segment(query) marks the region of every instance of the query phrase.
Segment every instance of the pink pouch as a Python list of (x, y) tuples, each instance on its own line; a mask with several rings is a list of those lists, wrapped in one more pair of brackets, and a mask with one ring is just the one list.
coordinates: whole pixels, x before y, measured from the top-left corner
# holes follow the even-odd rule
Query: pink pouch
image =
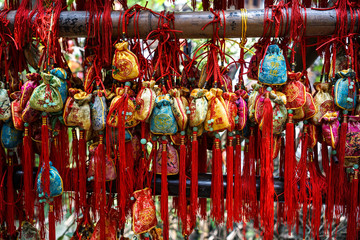
[(25, 83), (21, 88), (21, 92), (20, 105), (22, 109), (24, 109), (31, 96), (32, 93), (37, 86), (39, 86), (41, 78), (41, 76), (37, 73), (28, 73), (30, 74), (26, 74), (27, 79), (28, 79)]
[(234, 93), (225, 92), (224, 94), (223, 92), (224, 103), (225, 101), (225, 107), (228, 112), (230, 127), (227, 129), (230, 131), (234, 131), (235, 127), (235, 118), (237, 115), (237, 106), (235, 102), (237, 99), (237, 95)]
[(345, 157), (346, 158), (359, 158), (360, 156), (360, 116), (349, 116), (348, 121), (348, 126), (346, 138)]
[(335, 111), (329, 111), (318, 121), (322, 123), (322, 134), (326, 143), (334, 149), (336, 149), (339, 139), (339, 126), (340, 126), (338, 118), (339, 112)]
[[(167, 156), (167, 175), (174, 175), (178, 174), (179, 170), (179, 157), (177, 152), (173, 145), (170, 144), (170, 142), (167, 142), (166, 146)], [(159, 149), (157, 150), (156, 165), (156, 172), (157, 174), (161, 174), (162, 153), (163, 149), (163, 145), (161, 142), (159, 145)]]
[(248, 110), (246, 101), (244, 99), (248, 97), (247, 92), (244, 90), (240, 89), (235, 92), (238, 98), (237, 99), (235, 102), (237, 106), (237, 116), (239, 117), (236, 126), (239, 131), (243, 130), (246, 124), (247, 119), (248, 115)]
[[(95, 152), (98, 146), (98, 143), (94, 143), (89, 146), (89, 157), (90, 161), (89, 162), (89, 166), (87, 174), (87, 178), (94, 177), (95, 175), (95, 170), (96, 164), (102, 164), (100, 163), (95, 162)], [(105, 177), (106, 181), (110, 181), (115, 180), (117, 176), (116, 172), (116, 168), (114, 163), (112, 159), (110, 159), (106, 156), (101, 156), (103, 157), (101, 160), (106, 162), (105, 173)]]
[(36, 110), (31, 108), (30, 106), (30, 102), (28, 101), (22, 113), (21, 117), (24, 122), (28, 123), (32, 123), (38, 120), (41, 114), (41, 111)]

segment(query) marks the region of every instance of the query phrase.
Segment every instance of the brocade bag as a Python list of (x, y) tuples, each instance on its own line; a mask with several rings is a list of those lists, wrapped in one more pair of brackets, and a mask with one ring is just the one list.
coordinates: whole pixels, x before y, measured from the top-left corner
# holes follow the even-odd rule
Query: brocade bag
[(182, 100), (180, 96), (180, 91), (177, 89), (171, 89), (169, 92), (169, 93), (172, 98), (170, 102), (171, 108), (178, 125), (180, 130), (182, 131), (185, 130), (186, 127), (188, 122), (188, 117), (186, 114), (186, 110)]
[(22, 142), (23, 132), (15, 129), (13, 124), (12, 120), (8, 120), (3, 124), (1, 132), (1, 141), (4, 148), (14, 148), (16, 147)]
[(155, 82), (155, 81), (151, 80), (153, 81), (146, 81), (142, 82), (142, 87), (138, 94), (136, 98), (136, 104), (135, 119), (139, 120), (140, 121), (147, 121), (150, 117), (154, 107), (155, 103), (156, 95), (154, 90)]
[(92, 127), (94, 131), (99, 131), (104, 130), (106, 126), (107, 108), (106, 99), (103, 95), (102, 91), (95, 91), (94, 94), (93, 102), (90, 104), (91, 108), (91, 119)]
[(30, 98), (30, 107), (36, 110), (46, 112), (57, 112), (63, 109), (63, 102), (60, 93), (58, 89), (61, 85), (60, 79), (50, 74), (42, 73), (42, 77), (44, 82), (37, 87), (35, 89), (32, 94)]
[[(285, 106), (286, 102), (286, 97), (283, 93), (271, 91), (270, 94), (269, 98), (270, 98), (273, 109), (273, 133), (275, 134), (279, 134), (282, 132), (287, 119), (287, 110)], [(264, 105), (265, 97), (265, 93), (262, 93), (257, 99), (255, 105), (255, 119), (256, 121), (259, 125), (260, 129), (262, 129), (263, 121)]]
[(339, 139), (339, 128), (340, 124), (338, 119), (339, 113), (340, 112), (334, 111), (328, 111), (319, 121), (321, 122), (322, 126), (322, 134), (326, 143), (334, 149), (336, 149)]
[(223, 91), (221, 89), (217, 88), (213, 88), (208, 92), (206, 93), (206, 97), (208, 100), (209, 104), (208, 109), (205, 120), (205, 125), (204, 127), (206, 131), (221, 131), (230, 128), (230, 123), (227, 108), (226, 110), (225, 102), (222, 96)]
[(8, 120), (11, 116), (11, 106), (10, 99), (8, 93), (9, 92), (5, 89), (0, 89), (0, 120), (4, 121)]
[(46, 198), (52, 198), (58, 196), (60, 196), (63, 192), (63, 182), (61, 177), (58, 171), (55, 167), (52, 166), (52, 162), (50, 162), (50, 171), (49, 169), (50, 177), (50, 196), (49, 196), (43, 191), (44, 187), (43, 184), (44, 182), (42, 178), (43, 171), (43, 167), (42, 166), (36, 180), (36, 187), (38, 194), (42, 195)]
[(55, 76), (59, 78), (60, 80), (60, 86), (58, 89), (61, 95), (61, 96), (63, 103), (65, 103), (67, 98), (68, 90), (67, 83), (66, 78), (67, 80), (67, 73), (64, 69), (60, 68), (57, 68), (50, 70), (50, 73)]
[(177, 123), (174, 115), (171, 108), (171, 101), (170, 96), (171, 95), (168, 94), (164, 95), (160, 95), (156, 98), (155, 103), (155, 107), (151, 116), (150, 121), (150, 131), (154, 134), (156, 134), (171, 135), (176, 133), (178, 129)]
[(27, 73), (26, 76), (27, 80), (21, 88), (21, 92), (20, 105), (22, 109), (24, 109), (32, 94), (35, 88), (40, 85), (41, 76), (37, 73)]
[(30, 106), (30, 102), (28, 101), (24, 109), (23, 109), (21, 117), (23, 121), (24, 122), (28, 123), (32, 123), (36, 121), (40, 118), (41, 112), (37, 110), (31, 108)]
[(349, 116), (348, 119), (348, 127), (346, 136), (346, 140), (345, 155), (346, 162), (353, 162), (357, 164), (360, 157), (360, 116)]
[(79, 89), (70, 88), (69, 91), (70, 96), (67, 100), (64, 110), (63, 115), (64, 122), (66, 126), (76, 126), (87, 131), (91, 129), (91, 118), (90, 107), (89, 103), (92, 97), (92, 94), (88, 94)]
[(191, 100), (189, 108), (190, 108), (190, 116), (189, 123), (190, 127), (197, 127), (202, 124), (205, 120), (208, 108), (208, 102), (205, 96), (208, 91), (205, 89), (193, 89), (190, 95)]
[(21, 225), (21, 237), (18, 239), (23, 240), (41, 240), (40, 235), (40, 234), (36, 228), (30, 223), (27, 221), (23, 221)]
[(116, 48), (114, 56), (112, 63), (112, 74), (113, 78), (119, 81), (125, 81), (132, 80), (138, 77), (139, 75), (139, 71), (138, 60), (135, 54), (128, 50), (128, 42), (127, 42), (116, 43), (115, 48)]
[(334, 101), (337, 106), (342, 109), (348, 110), (352, 110), (355, 108), (356, 104), (357, 91), (355, 83), (353, 80), (355, 77), (355, 72), (353, 72), (350, 68), (349, 70), (345, 70), (337, 73), (336, 74), (335, 78), (337, 79), (336, 83), (334, 87)]
[(131, 128), (136, 126), (139, 122), (135, 117), (135, 103), (134, 105), (135, 100), (132, 96), (134, 95), (133, 91), (131, 90), (127, 87), (123, 88), (120, 87), (116, 89), (116, 95), (117, 96), (112, 99), (111, 104), (109, 108), (109, 113), (113, 113), (110, 115), (108, 115), (107, 124), (113, 127), (117, 127), (118, 125), (118, 114), (117, 107), (122, 99), (127, 93), (128, 97), (126, 109), (125, 124), (125, 128)]
[(254, 55), (251, 57), (250, 62), (248, 68), (247, 77), (250, 79), (254, 80), (258, 80), (258, 74), (259, 64), (262, 58), (261, 54), (262, 50), (262, 45), (256, 43), (254, 46), (256, 50)]
[(285, 59), (278, 45), (270, 45), (267, 49), (266, 54), (263, 60), (260, 61), (259, 68), (258, 79), (260, 83), (262, 83), (266, 85), (282, 85), (286, 83), (287, 79), (287, 72)]
[(246, 124), (248, 115), (248, 110), (246, 101), (243, 99), (246, 97), (248, 97), (246, 91), (240, 89), (235, 92), (237, 96), (237, 101), (236, 99), (235, 103), (237, 107), (237, 113), (238, 119), (236, 125), (236, 129), (240, 131), (243, 130)]
[(237, 106), (235, 102), (237, 99), (237, 95), (234, 93), (225, 92), (224, 94), (223, 92), (223, 96), (225, 104), (225, 109), (226, 109), (228, 113), (230, 126), (228, 129), (230, 131), (234, 131), (235, 127), (235, 122), (237, 119), (235, 121), (235, 119), (237, 115)]
[[(171, 142), (167, 142), (166, 146), (167, 158), (167, 175), (174, 175), (178, 174), (179, 170), (179, 156), (177, 151), (174, 147), (174, 146), (169, 143)], [(163, 144), (159, 144), (159, 147), (157, 151), (156, 162), (156, 172), (157, 174), (161, 174), (162, 153), (163, 149)]]
[(300, 72), (295, 73), (293, 72), (288, 72), (288, 77), (289, 81), (285, 86), (284, 84), (283, 90), (282, 92), (286, 95), (287, 99), (286, 108), (289, 109), (298, 109), (302, 107), (305, 104), (306, 100), (306, 89), (304, 85), (299, 81), (302, 75)]
[(260, 92), (263, 92), (263, 90), (259, 84), (253, 84), (252, 87), (253, 90), (252, 91), (249, 95), (248, 103), (249, 119), (252, 122), (256, 122), (255, 119), (255, 104), (257, 99), (260, 94)]
[(306, 120), (313, 117), (316, 114), (317, 110), (311, 94), (307, 92), (306, 93), (306, 101), (304, 105), (301, 108), (294, 110), (293, 120)]
[(114, 217), (107, 217), (105, 220), (105, 230), (106, 228), (105, 234), (105, 238), (103, 239), (101, 239), (100, 232), (100, 219), (98, 222), (90, 239), (91, 240), (117, 240), (117, 228), (118, 224), (116, 220), (118, 218)]
[(313, 118), (312, 117), (314, 124), (319, 125), (320, 123), (319, 121), (322, 117), (324, 115), (329, 111), (334, 111), (334, 103), (333, 98), (329, 92), (330, 87), (330, 83), (321, 83), (317, 84), (314, 84), (317, 91), (313, 99), (314, 99), (314, 103), (316, 107), (317, 111)]
[[(102, 164), (101, 162), (99, 163), (95, 162), (95, 153), (99, 143), (98, 142), (90, 145), (88, 151), (89, 149), (89, 165), (87, 173), (87, 177), (90, 181), (91, 180), (95, 177), (96, 165), (98, 164)], [(107, 155), (103, 156), (99, 156), (101, 157), (101, 161), (105, 161), (105, 179), (106, 181), (110, 181), (115, 180), (117, 176), (116, 172), (116, 168), (114, 163), (112, 159), (109, 159)]]
[(21, 95), (20, 91), (15, 91), (17, 92), (13, 92), (10, 96), (10, 98), (14, 99), (11, 103), (11, 107), (12, 119), (15, 129), (20, 130), (24, 130), (24, 123), (21, 116), (22, 114), (22, 109), (20, 105), (20, 99)]
[(144, 188), (146, 189), (139, 190), (134, 192), (133, 194), (136, 200), (133, 206), (133, 222), (132, 229), (134, 233), (135, 234), (139, 234), (147, 232), (154, 228), (157, 224), (156, 211), (154, 201), (152, 198), (151, 193), (151, 189), (149, 188)]

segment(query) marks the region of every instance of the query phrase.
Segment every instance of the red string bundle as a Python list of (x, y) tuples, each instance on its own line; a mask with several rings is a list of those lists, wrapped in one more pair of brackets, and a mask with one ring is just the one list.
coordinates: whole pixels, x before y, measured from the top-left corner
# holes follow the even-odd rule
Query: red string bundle
[(284, 190), (285, 208), (287, 225), (290, 232), (295, 220), (296, 203), (294, 191), (296, 191), (296, 186), (294, 182), (295, 178), (295, 169), (296, 165), (295, 152), (295, 145), (294, 143), (295, 139), (294, 135), (295, 131), (294, 128), (294, 124), (292, 121), (292, 114), (288, 114), (288, 122), (286, 125), (286, 135), (285, 158), (285, 167), (284, 186)]
[(224, 195), (223, 181), (222, 168), (222, 156), (220, 146), (220, 139), (216, 138), (214, 141), (213, 153), (212, 166), (212, 176), (211, 199), (211, 215), (215, 222), (218, 223), (222, 223), (223, 221), (224, 201), (223, 203)]
[(335, 202), (339, 209), (339, 215), (344, 213), (344, 195), (345, 195), (343, 190), (344, 190), (343, 186), (345, 185), (345, 167), (344, 169), (345, 161), (345, 155), (346, 139), (347, 131), (348, 127), (347, 116), (345, 113), (343, 116), (343, 121), (340, 128), (339, 141), (337, 153), (338, 158), (339, 162), (338, 164), (339, 168), (338, 167), (339, 172), (337, 176), (337, 186)]
[(264, 104), (263, 123), (262, 127), (261, 160), (261, 184), (262, 190), (260, 195), (261, 205), (260, 215), (263, 222), (264, 230), (264, 239), (273, 239), (274, 223), (274, 190), (273, 171), (272, 152), (273, 130), (273, 112), (271, 102), (268, 95), (265, 97)]
[(191, 206), (190, 210), (191, 218), (191, 225), (193, 226), (196, 222), (196, 215), (198, 208), (198, 163), (198, 146), (197, 133), (195, 130), (193, 133), (192, 145), (191, 166), (191, 188), (190, 200)]
[(105, 222), (106, 200), (106, 162), (104, 158), (105, 154), (105, 150), (103, 142), (103, 135), (100, 135), (100, 139), (99, 144), (96, 149), (94, 158), (95, 158), (96, 169), (95, 170), (95, 209), (98, 214), (99, 212), (100, 218), (100, 237), (101, 239), (105, 239)]
[(30, 136), (29, 135), (29, 127), (25, 125), (25, 130), (23, 140), (23, 159), (22, 157), (23, 162), (24, 182), (24, 201), (26, 218), (29, 219), (33, 219), (34, 213), (34, 203), (33, 174), (33, 170), (34, 154), (32, 150), (32, 141)]
[(242, 189), (241, 168), (241, 148), (240, 135), (238, 134), (237, 133), (236, 138), (235, 157), (233, 165), (234, 167), (234, 171), (233, 169), (234, 175), (234, 194), (233, 209), (233, 213), (234, 221), (239, 223), (242, 219), (242, 202), (243, 204), (242, 197), (242, 193), (243, 193)]
[[(206, 133), (203, 133), (201, 141), (199, 147), (199, 165), (198, 167), (199, 173), (206, 173), (207, 171), (207, 137)], [(207, 213), (207, 199), (205, 198), (199, 198), (199, 203), (200, 215), (201, 219), (206, 219)]]
[(357, 215), (359, 210), (357, 209), (358, 197), (358, 174), (359, 170), (355, 168), (355, 173), (353, 178), (350, 184), (351, 186), (351, 193), (350, 208), (348, 212), (348, 216), (347, 235), (347, 240), (354, 240), (358, 239), (358, 235), (357, 224), (358, 226), (357, 219)]
[(167, 141), (163, 140), (165, 141), (162, 141), (162, 145), (163, 149), (162, 150), (161, 171), (161, 218), (163, 222), (163, 236), (165, 240), (169, 240), (169, 231), (168, 202), (168, 193), (167, 172), (167, 150), (166, 152), (167, 146)]
[(72, 170), (73, 168), (72, 174), (73, 172), (72, 181), (72, 185), (74, 189), (75, 209), (75, 212), (77, 216), (80, 216), (80, 211), (79, 192), (79, 173), (78, 168), (79, 170), (78, 151), (78, 142), (76, 130), (74, 127), (72, 130), (72, 165), (77, 167), (75, 169), (73, 166)]
[(79, 174), (79, 188), (80, 208), (81, 206), (83, 212), (85, 211), (86, 205), (86, 195), (87, 197), (86, 182), (87, 178), (86, 171), (86, 149), (85, 130), (80, 130), (80, 135), (78, 143), (78, 160), (79, 164), (78, 168)]
[(13, 162), (13, 152), (10, 152), (8, 158), (8, 162), (7, 183), (7, 193), (6, 191), (7, 197), (6, 195), (7, 202), (6, 217), (7, 231), (10, 236), (14, 236), (16, 232), (15, 221), (15, 202), (14, 197), (15, 191), (14, 193), (13, 178), (13, 169), (14, 171)]
[[(234, 156), (233, 141), (233, 137), (229, 135), (228, 140), (228, 144), (226, 150), (226, 155), (227, 159), (226, 163), (227, 173), (227, 179), (226, 198), (226, 202), (227, 220), (226, 226), (227, 224), (227, 229), (233, 229), (234, 213), (234, 181), (233, 176), (234, 168), (233, 170), (234, 165), (234, 161), (233, 160)], [(240, 201), (240, 199), (236, 199), (236, 201)]]
[(55, 222), (54, 208), (53, 203), (50, 203), (49, 206), (49, 213), (48, 217), (49, 221), (49, 240), (56, 240)]
[(180, 155), (179, 184), (179, 214), (182, 224), (182, 228), (185, 229), (186, 227), (186, 208), (187, 204), (186, 193), (186, 151), (185, 140), (185, 136), (181, 136)]

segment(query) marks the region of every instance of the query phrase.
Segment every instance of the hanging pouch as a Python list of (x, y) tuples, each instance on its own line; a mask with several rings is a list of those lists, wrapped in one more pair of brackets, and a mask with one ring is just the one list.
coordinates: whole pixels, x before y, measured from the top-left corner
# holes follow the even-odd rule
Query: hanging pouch
[[(285, 106), (286, 102), (286, 97), (283, 93), (271, 91), (270, 96), (269, 95), (273, 109), (273, 133), (275, 134), (279, 134), (282, 132), (287, 119), (287, 110)], [(255, 106), (255, 119), (256, 121), (259, 125), (260, 129), (262, 129), (263, 121), (264, 105), (265, 97), (265, 93), (263, 93), (257, 98)]]
[(337, 80), (334, 87), (334, 101), (337, 106), (342, 109), (349, 110), (349, 111), (354, 109), (356, 105), (356, 100), (357, 92), (355, 83), (353, 80), (355, 77), (355, 72), (353, 72), (350, 68), (349, 70), (345, 70), (337, 73), (335, 77)]
[(359, 149), (360, 143), (360, 116), (349, 116), (348, 119), (348, 126), (346, 138), (345, 156), (346, 160), (348, 166), (350, 164), (348, 163), (358, 164), (358, 162), (360, 158), (360, 147)]
[(113, 78), (119, 81), (125, 81), (132, 80), (138, 77), (139, 75), (139, 71), (138, 60), (135, 54), (128, 50), (128, 42), (127, 42), (116, 43), (115, 48), (116, 48), (114, 56), (112, 63), (112, 74)]
[(37, 110), (32, 109), (30, 106), (30, 102), (28, 101), (26, 105), (24, 111), (23, 109), (21, 117), (23, 121), (23, 122), (30, 123), (32, 123), (36, 121), (40, 118), (41, 112)]
[(20, 99), (21, 95), (20, 91), (16, 91), (18, 92), (14, 92), (9, 96), (13, 99), (14, 99), (11, 103), (11, 107), (12, 119), (15, 129), (20, 130), (24, 130), (24, 123), (21, 116), (22, 114), (22, 110), (20, 104)]
[[(90, 177), (95, 177), (96, 165), (102, 163), (96, 163), (95, 160), (95, 153), (99, 143), (97, 142), (90, 145), (88, 151), (89, 149), (89, 165), (87, 173), (87, 178), (90, 179), (92, 178)], [(108, 156), (104, 155), (106, 156), (100, 156), (103, 158), (100, 160), (105, 161), (105, 179), (106, 181), (110, 181), (115, 180), (117, 176), (115, 164), (114, 164), (113, 160), (108, 158)]]
[(186, 110), (184, 105), (180, 96), (180, 91), (177, 89), (171, 89), (169, 92), (169, 93), (172, 98), (172, 99), (170, 102), (171, 108), (175, 118), (181, 131), (185, 130), (188, 122), (188, 117), (186, 114)]
[(263, 90), (259, 84), (253, 84), (252, 87), (253, 90), (252, 91), (249, 95), (248, 103), (249, 115), (249, 120), (254, 123), (256, 122), (255, 119), (255, 104), (257, 99), (260, 94), (260, 92), (263, 92)]
[(339, 112), (334, 112), (336, 111), (330, 112), (329, 110), (319, 121), (321, 122), (322, 126), (322, 134), (327, 144), (333, 148), (334, 149), (336, 149), (339, 139), (339, 126), (340, 126), (338, 118)]
[(8, 120), (11, 116), (11, 106), (10, 99), (8, 93), (9, 92), (5, 89), (0, 89), (0, 120), (4, 121)]
[(237, 95), (234, 93), (225, 92), (224, 94), (223, 92), (223, 96), (225, 104), (225, 109), (226, 109), (228, 113), (230, 126), (228, 129), (230, 131), (234, 131), (235, 127), (235, 122), (238, 121), (238, 118), (236, 118), (237, 114), (237, 106), (235, 102), (237, 99)]
[[(119, 101), (122, 101), (122, 98), (125, 97), (125, 89), (120, 87), (116, 89), (116, 94), (117, 96), (113, 98), (111, 104), (109, 108), (109, 113), (112, 113), (111, 114), (108, 118), (107, 123), (109, 126), (116, 127), (118, 126), (118, 115), (117, 106), (119, 105)], [(129, 89), (127, 91), (128, 97), (126, 109), (125, 124), (125, 128), (131, 128), (136, 126), (140, 122), (134, 117), (135, 115), (135, 100), (132, 96), (135, 94)]]
[(298, 109), (304, 106), (304, 105), (306, 101), (306, 89), (304, 85), (299, 81), (302, 75), (300, 72), (295, 73), (293, 72), (288, 72), (288, 79), (289, 79), (288, 83), (284, 85), (282, 93), (283, 92), (286, 96), (287, 100), (286, 107), (288, 109)]
[(190, 103), (190, 119), (189, 123), (190, 127), (197, 127), (205, 121), (206, 116), (208, 108), (208, 102), (205, 96), (208, 91), (205, 89), (193, 89), (190, 95), (191, 102)]
[(331, 87), (329, 83), (319, 83), (315, 85), (317, 92), (314, 97), (314, 103), (317, 110), (316, 114), (312, 117), (314, 124), (319, 125), (320, 123), (320, 119), (329, 111), (334, 111), (334, 103), (333, 98), (329, 92), (330, 87)]
[(51, 70), (50, 69), (50, 73), (55, 76), (59, 78), (60, 80), (60, 86), (58, 89), (60, 93), (63, 103), (65, 103), (67, 98), (68, 90), (67, 81), (67, 73), (64, 69), (60, 68), (56, 68)]
[(293, 120), (306, 120), (311, 118), (316, 114), (317, 110), (311, 94), (307, 92), (306, 93), (306, 101), (304, 105), (299, 109), (294, 110)]
[(151, 116), (150, 121), (150, 129), (153, 134), (157, 134), (172, 135), (176, 133), (178, 129), (177, 123), (174, 115), (171, 109), (171, 101), (170, 96), (171, 95), (168, 94), (164, 95), (160, 95), (156, 98), (155, 103), (155, 107)]
[(249, 65), (247, 74), (248, 78), (254, 80), (258, 80), (258, 71), (260, 62), (262, 58), (262, 54), (261, 54), (263, 46), (257, 43), (254, 46), (256, 50), (254, 55), (251, 57)]
[(42, 178), (43, 171), (43, 167), (41, 168), (36, 180), (37, 186), (37, 190), (38, 194), (42, 194), (45, 198), (52, 198), (58, 196), (60, 196), (63, 192), (63, 182), (61, 177), (58, 171), (55, 167), (52, 166), (52, 162), (50, 162), (50, 171), (49, 169), (50, 175), (50, 196), (47, 195), (47, 193), (43, 192), (44, 187), (43, 184), (44, 182)]
[(27, 221), (23, 221), (21, 225), (21, 229), (20, 240), (40, 240), (40, 234), (36, 228), (30, 223)]
[(285, 59), (278, 45), (270, 45), (267, 50), (264, 59), (260, 62), (259, 69), (258, 78), (260, 83), (262, 83), (266, 85), (282, 85), (286, 83), (287, 79), (287, 72)]
[[(175, 175), (179, 173), (179, 157), (177, 151), (174, 147), (174, 146), (169, 143), (171, 142), (167, 142), (166, 146), (167, 158), (167, 175)], [(156, 164), (156, 172), (157, 174), (161, 174), (162, 153), (163, 149), (163, 144), (159, 144), (159, 147), (157, 151)]]
[(63, 102), (60, 93), (58, 89), (61, 85), (60, 79), (50, 74), (42, 73), (42, 77), (44, 82), (37, 87), (35, 89), (32, 94), (30, 98), (30, 107), (36, 110), (46, 112), (57, 112), (63, 109)]
[(151, 189), (149, 188), (144, 188), (146, 189), (139, 190), (134, 192), (133, 194), (136, 200), (133, 206), (133, 226), (132, 226), (134, 234), (139, 234), (147, 232), (154, 228), (157, 224), (156, 211), (155, 205), (151, 195)]
[(91, 105), (90, 103), (91, 109), (91, 119), (92, 127), (94, 131), (99, 131), (104, 130), (106, 126), (107, 108), (106, 99), (103, 95), (102, 91), (95, 91), (93, 101)]
[(156, 95), (154, 90), (155, 82), (156, 81), (146, 81), (142, 82), (142, 87), (138, 94), (136, 98), (136, 104), (135, 118), (140, 121), (147, 121), (150, 117), (154, 107), (155, 103)]
[(12, 121), (10, 119), (3, 124), (1, 134), (1, 138), (2, 144), (4, 148), (14, 148), (18, 146), (22, 141), (22, 131), (20, 131), (15, 129)]
[(40, 85), (41, 76), (37, 73), (27, 73), (26, 76), (27, 80), (21, 88), (21, 92), (20, 105), (22, 109), (24, 109), (32, 94), (35, 88)]
[(69, 91), (70, 96), (67, 100), (64, 110), (63, 115), (64, 122), (66, 126), (76, 126), (81, 128), (87, 131), (91, 129), (91, 120), (90, 107), (89, 103), (92, 97), (92, 94), (88, 94), (79, 89), (70, 88)]
[(230, 128), (230, 123), (228, 114), (223, 97), (222, 96), (223, 91), (221, 89), (217, 88), (211, 88), (210, 91), (206, 93), (206, 97), (209, 103), (209, 105), (207, 113), (205, 120), (205, 130), (213, 132), (214, 131), (221, 131)]
[(237, 107), (237, 114), (238, 118), (236, 125), (236, 129), (240, 131), (243, 130), (246, 124), (247, 119), (248, 115), (248, 110), (246, 101), (243, 99), (245, 98), (249, 97), (248, 96), (245, 90), (241, 90), (241, 89), (235, 92), (237, 96), (235, 103)]

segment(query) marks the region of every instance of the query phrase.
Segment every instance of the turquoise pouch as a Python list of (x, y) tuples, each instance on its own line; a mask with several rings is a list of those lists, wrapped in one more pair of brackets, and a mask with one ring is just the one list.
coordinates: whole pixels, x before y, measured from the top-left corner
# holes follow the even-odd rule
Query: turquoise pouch
[(267, 49), (266, 55), (265, 55), (264, 59), (260, 61), (258, 78), (259, 82), (268, 85), (282, 85), (286, 83), (287, 79), (287, 72), (285, 59), (278, 45), (270, 45)]
[(357, 91), (355, 83), (353, 80), (355, 77), (355, 72), (353, 72), (350, 68), (349, 70), (345, 70), (337, 73), (335, 77), (337, 80), (335, 84), (334, 91), (334, 101), (336, 105), (342, 109), (348, 110), (352, 110), (354, 109), (356, 105), (356, 101)]
[(8, 148), (14, 148), (16, 147), (22, 142), (23, 132), (19, 130), (16, 130), (11, 119), (7, 121), (6, 121), (3, 126), (2, 128), (1, 135), (1, 140), (3, 147)]
[(63, 182), (61, 177), (58, 171), (55, 167), (52, 166), (52, 162), (50, 162), (50, 196), (43, 192), (43, 183), (42, 179), (43, 167), (41, 168), (36, 181), (37, 186), (37, 190), (38, 194), (44, 196), (45, 198), (54, 197), (61, 195), (63, 192)]
[(67, 80), (67, 74), (65, 70), (61, 68), (56, 68), (51, 70), (50, 69), (50, 73), (55, 76), (59, 78), (61, 83), (60, 84), (60, 88), (59, 86), (58, 90), (60, 93), (63, 103), (65, 103), (68, 95), (68, 90), (67, 83), (66, 78)]
[(106, 100), (104, 96), (100, 96), (97, 94), (93, 94), (95, 95), (94, 100), (92, 104), (90, 104), (91, 108), (91, 122), (93, 130), (96, 131), (104, 130), (106, 126), (107, 111), (107, 107)]
[(155, 103), (155, 107), (151, 116), (150, 121), (150, 131), (154, 134), (172, 135), (176, 133), (178, 129), (177, 123), (172, 111), (170, 103), (171, 102), (169, 93), (165, 95), (161, 95), (156, 98)]

